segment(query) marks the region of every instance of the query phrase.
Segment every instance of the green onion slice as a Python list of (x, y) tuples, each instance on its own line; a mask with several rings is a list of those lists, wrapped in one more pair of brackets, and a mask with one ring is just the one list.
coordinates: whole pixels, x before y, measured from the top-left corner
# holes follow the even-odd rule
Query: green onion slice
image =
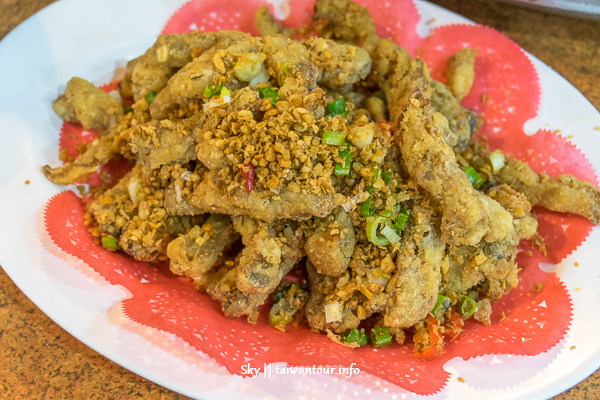
[(377, 246), (385, 246), (391, 243), (389, 239), (384, 235), (378, 235), (378, 232), (377, 232), (381, 225), (386, 226), (393, 227), (389, 219), (379, 215), (367, 217), (366, 235), (369, 241)]
[(282, 86), (285, 79), (288, 76), (289, 72), (289, 67), (294, 63), (287, 61), (281, 64), (277, 77), (279, 85)]
[(465, 166), (467, 167), (463, 167), (463, 170), (466, 174), (472, 184), (473, 188), (478, 189), (482, 186), (485, 181), (481, 176), (474, 168), (470, 166)]
[(401, 232), (406, 224), (409, 218), (409, 212), (403, 208), (400, 212), (396, 218), (394, 222), (394, 228), (395, 228), (397, 232)]
[(388, 327), (375, 327), (371, 329), (370, 337), (372, 345), (376, 348), (380, 348), (391, 344), (391, 340), (392, 338)]
[(361, 203), (360, 214), (360, 216), (365, 217), (367, 217), (372, 216), (375, 210), (375, 207), (372, 207), (371, 204), (372, 197), (370, 195), (366, 200)]
[(344, 134), (340, 134), (340, 133), (336, 131), (332, 131), (324, 130), (322, 141), (323, 144), (327, 144), (334, 145), (338, 146), (343, 144), (346, 137), (346, 135)]
[(106, 237), (102, 237), (102, 246), (106, 249), (112, 249), (114, 250), (118, 248), (117, 244), (117, 240), (115, 237), (105, 236)]
[(441, 294), (438, 294), (437, 302), (436, 303), (431, 312), (432, 315), (437, 318), (439, 314), (439, 316), (443, 315), (450, 305), (450, 298)]
[(392, 173), (392, 172), (387, 171), (389, 172), (382, 172), (382, 179), (386, 185), (387, 187), (391, 183)]
[(400, 236), (396, 233), (396, 231), (389, 226), (385, 225), (381, 230), (381, 232), (390, 242), (391, 243), (397, 243), (401, 240)]
[(339, 157), (343, 159), (343, 165), (339, 163), (336, 163), (334, 167), (334, 174), (337, 175), (348, 175), (350, 171), (351, 157), (351, 152), (348, 150), (343, 150), (338, 153)]
[(338, 115), (347, 116), (347, 111), (345, 111), (345, 101), (344, 97), (340, 97), (327, 105), (328, 111), (330, 116)]
[(282, 316), (278, 314), (274, 314), (272, 313), (273, 309), (272, 307), (270, 314), (269, 312), (269, 324), (273, 327), (279, 326), (283, 328), (290, 322), (291, 322), (291, 316), (285, 315), (287, 316)]
[(208, 98), (212, 98), (213, 96), (218, 95), (220, 94), (224, 87), (222, 83), (221, 83), (215, 88), (214, 86), (210, 85), (206, 86), (203, 92), (204, 97)]
[(346, 335), (342, 336), (342, 341), (345, 343), (356, 343), (360, 346), (364, 346), (367, 343), (368, 339), (363, 329), (356, 329), (352, 328)]
[(367, 186), (364, 190), (370, 194), (370, 195), (366, 200), (361, 203), (360, 215), (363, 217), (367, 217), (371, 216), (375, 212), (376, 208), (371, 206), (372, 200), (372, 196), (374, 192), (374, 187), (372, 186)]
[(474, 300), (468, 296), (464, 296), (461, 301), (459, 308), (460, 313), (465, 317), (468, 318), (472, 316), (475, 312), (477, 307), (476, 308), (476, 304)]
[(266, 87), (260, 88), (258, 89), (260, 98), (265, 99), (265, 98), (270, 99), (273, 106), (279, 101), (278, 93), (277, 92), (273, 87), (274, 86), (268, 86)]
[(152, 90), (147, 93), (146, 92), (145, 99), (148, 104), (151, 104), (155, 97), (156, 97), (157, 93), (157, 92)]
[(273, 297), (274, 302), (278, 302), (284, 295), (284, 293), (291, 289), (294, 285), (298, 286), (298, 284), (294, 282), (286, 281), (284, 281), (279, 290)]
[(380, 169), (379, 165), (376, 169), (373, 180), (373, 186), (376, 182), (380, 171)]

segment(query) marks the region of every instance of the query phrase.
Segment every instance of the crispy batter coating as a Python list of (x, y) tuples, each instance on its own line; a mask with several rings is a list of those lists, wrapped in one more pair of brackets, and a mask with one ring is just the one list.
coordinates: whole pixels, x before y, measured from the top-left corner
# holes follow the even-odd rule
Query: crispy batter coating
[(476, 49), (464, 48), (451, 56), (447, 62), (446, 85), (458, 101), (462, 100), (469, 92), (473, 84), (474, 78), (474, 70), (476, 54), (477, 53)]
[(167, 249), (167, 255), (170, 260), (170, 268), (173, 273), (185, 276), (193, 282), (197, 290), (203, 290), (212, 271), (225, 249), (232, 245), (240, 237), (233, 228), (233, 224), (230, 217), (226, 215), (212, 214), (202, 226), (196, 225), (184, 235), (180, 236), (169, 243)]
[(80, 123), (84, 129), (97, 131), (103, 133), (117, 123), (117, 121), (124, 113), (122, 104), (116, 99), (82, 78), (74, 77), (67, 84), (64, 93), (53, 102), (53, 109), (60, 118), (68, 122), (75, 123)]
[(344, 42), (359, 45), (367, 49), (371, 49), (376, 44), (378, 40), (375, 30), (375, 25), (366, 8), (348, 0), (317, 0), (314, 8), (313, 21), (324, 20), (328, 22), (321, 29), (321, 34), (323, 37), (336, 39)]
[(407, 239), (403, 241), (396, 257), (396, 263), (397, 269), (386, 288), (389, 295), (384, 313), (384, 326), (408, 328), (426, 317), (435, 305), (441, 280), (441, 266), (444, 255), (445, 245), (436, 229), (431, 209), (418, 205), (413, 208), (414, 223), (406, 233)]
[(307, 238), (304, 248), (309, 259), (319, 273), (333, 276), (337, 276), (343, 273), (347, 268), (356, 242), (353, 225), (349, 217), (343, 208), (339, 207), (329, 216), (318, 221), (317, 226), (314, 233)]
[[(586, 218), (595, 224), (600, 223), (600, 190), (588, 182), (581, 181), (570, 175), (561, 175), (553, 178), (544, 173), (536, 174), (527, 164), (514, 158), (506, 157), (505, 166), (496, 173), (497, 182), (505, 184), (524, 195), (532, 205), (539, 205), (553, 211), (577, 214)], [(490, 153), (485, 143), (479, 142), (473, 142), (465, 153), (466, 158), (475, 166), (481, 166), (486, 164)]]

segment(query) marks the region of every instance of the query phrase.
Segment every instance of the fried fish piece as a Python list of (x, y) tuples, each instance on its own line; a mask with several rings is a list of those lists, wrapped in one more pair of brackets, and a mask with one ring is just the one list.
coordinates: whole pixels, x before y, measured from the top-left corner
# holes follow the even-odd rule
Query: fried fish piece
[(160, 35), (152, 46), (131, 66), (131, 90), (135, 101), (142, 99), (149, 91), (160, 92), (165, 86), (173, 74), (190, 62), (195, 57), (214, 47), (219, 48), (224, 48), (249, 35), (236, 31), (220, 31), (218, 32), (193, 32), (177, 34)]
[(346, 271), (356, 243), (353, 224), (348, 215), (342, 207), (338, 207), (331, 215), (318, 221), (317, 226), (314, 233), (307, 238), (304, 248), (311, 262), (319, 273), (334, 276), (338, 276)]
[[(505, 184), (517, 191), (524, 194), (531, 205), (538, 205), (553, 211), (577, 214), (582, 216), (596, 224), (600, 224), (600, 190), (588, 182), (579, 180), (571, 175), (560, 175), (556, 177), (550, 177), (544, 173), (537, 174), (525, 163), (517, 159), (505, 156), (505, 165), (494, 174), (499, 183)], [(486, 143), (479, 141), (471, 143), (468, 149), (462, 155), (476, 168), (480, 168), (484, 165), (489, 164), (490, 153)]]
[(358, 45), (369, 50), (373, 48), (379, 39), (377, 35), (374, 22), (366, 8), (352, 1), (346, 0), (316, 0), (314, 8), (313, 21), (318, 21), (323, 20), (327, 22), (321, 29), (320, 35), (326, 37)]
[(422, 204), (416, 204), (411, 213), (413, 220), (411, 226), (405, 233), (396, 258), (396, 264), (397, 268), (386, 288), (387, 300), (386, 308), (383, 312), (384, 318), (383, 322), (385, 326), (407, 328), (425, 318), (435, 305), (442, 276), (441, 267), (446, 245), (441, 239), (436, 227), (436, 222), (433, 216), (434, 212), (430, 207), (426, 207)]
[(233, 217), (235, 229), (241, 234), (244, 248), (240, 254), (239, 265), (237, 269), (236, 285), (238, 289), (245, 293), (269, 293), (275, 289), (285, 274), (291, 270), (304, 254), (302, 247), (305, 239), (295, 223), (283, 220), (272, 224), (268, 224), (248, 217)]
[(474, 80), (474, 69), (477, 50), (465, 47), (451, 56), (447, 62), (446, 85), (458, 101), (462, 100), (470, 91)]
[(53, 108), (57, 115), (65, 121), (72, 123), (80, 123), (85, 130), (94, 130), (102, 134), (106, 132), (117, 123), (118, 118), (124, 114), (123, 106), (118, 100), (103, 91), (84, 79), (77, 77), (73, 77), (67, 84), (64, 93), (53, 102)]
[(183, 275), (193, 282), (196, 289), (200, 291), (204, 289), (215, 265), (225, 249), (232, 245), (240, 236), (233, 228), (233, 224), (230, 216), (214, 214), (209, 216), (203, 226), (197, 225), (185, 234), (171, 241), (167, 247), (167, 255), (170, 260), (170, 270), (177, 275)]

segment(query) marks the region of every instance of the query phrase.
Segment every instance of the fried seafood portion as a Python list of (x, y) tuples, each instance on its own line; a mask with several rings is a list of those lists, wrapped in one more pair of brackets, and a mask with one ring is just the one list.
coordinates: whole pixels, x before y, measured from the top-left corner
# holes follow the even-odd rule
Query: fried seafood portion
[(133, 63), (128, 63), (126, 72), (125, 87), (130, 88), (129, 93), (126, 89), (125, 95), (131, 93), (136, 101), (142, 99), (151, 91), (158, 92), (164, 88), (172, 75), (199, 55), (212, 48), (225, 48), (235, 42), (249, 36), (241, 32), (233, 31), (206, 32), (195, 32), (179, 34), (160, 35), (152, 47), (151, 47)]
[(470, 92), (474, 79), (474, 70), (476, 54), (476, 49), (464, 48), (451, 56), (447, 62), (446, 85), (457, 100), (461, 100)]
[(82, 78), (74, 77), (67, 84), (64, 93), (53, 102), (53, 109), (58, 116), (66, 122), (75, 123), (80, 123), (84, 129), (97, 131), (101, 133), (105, 132), (111, 127), (117, 123), (118, 118), (124, 114), (123, 105), (116, 99)]
[(211, 298), (221, 303), (224, 314), (229, 317), (247, 316), (248, 322), (255, 323), (258, 316), (258, 307), (263, 304), (271, 292), (278, 286), (282, 279), (304, 255), (302, 249), (303, 235), (297, 228), (295, 223), (283, 220), (274, 224), (266, 224), (247, 217), (234, 217), (234, 228), (241, 233), (244, 248), (237, 257), (230, 265), (220, 269), (208, 279), (206, 289)]
[(112, 249), (120, 249), (129, 254), (137, 260), (155, 262), (166, 259), (166, 251), (168, 243), (179, 234), (187, 233), (199, 220), (196, 216), (174, 216), (168, 215), (164, 207), (164, 187), (169, 183), (170, 173), (167, 169), (159, 171), (150, 176), (145, 176), (142, 172), (140, 167), (136, 166), (113, 187), (90, 201), (86, 208), (88, 222), (93, 237), (99, 242), (105, 244), (106, 238), (116, 238), (115, 244), (108, 247)]
[(286, 37), (291, 37), (295, 31), (290, 28), (284, 28), (275, 18), (269, 11), (268, 6), (261, 6), (257, 8), (254, 19), (254, 24), (260, 36), (274, 36), (280, 34)]
[(291, 270), (304, 254), (302, 249), (303, 235), (295, 223), (283, 220), (277, 223), (271, 224), (262, 223), (249, 217), (234, 217), (234, 227), (241, 234), (244, 248), (240, 254), (239, 264), (236, 282), (238, 289), (245, 293), (269, 293), (275, 289), (285, 274)]
[(233, 229), (233, 224), (230, 217), (226, 215), (213, 214), (209, 216), (204, 224), (195, 226), (185, 234), (171, 241), (167, 248), (167, 255), (170, 260), (170, 268), (173, 273), (184, 276), (193, 282), (197, 290), (203, 290), (215, 266), (225, 250), (229, 247), (239, 238), (239, 234)]
[(406, 231), (407, 239), (403, 241), (396, 256), (396, 270), (386, 288), (387, 298), (383, 321), (384, 325), (389, 327), (408, 328), (426, 317), (436, 303), (440, 284), (442, 276), (441, 271), (442, 260), (446, 246), (436, 229), (436, 225), (432, 209), (417, 205), (412, 209), (413, 225)]
[(600, 190), (567, 174), (554, 178), (533, 172), (526, 164), (497, 152), (490, 153), (485, 144), (472, 138), (481, 124), (480, 116), (460, 104), (474, 82), (476, 51), (465, 48), (449, 58), (445, 84), (433, 80), (422, 60), (414, 58), (390, 40), (377, 38), (375, 25), (365, 8), (348, 0), (317, 0), (311, 25), (294, 29), (283, 27), (263, 6), (256, 11), (255, 21), (260, 37), (232, 31), (162, 35), (143, 55), (130, 61), (119, 87), (122, 98), (135, 101), (130, 109), (85, 81), (75, 77), (54, 104), (59, 116), (103, 133), (76, 158), (60, 168), (42, 168), (49, 180), (62, 184), (77, 183), (119, 154), (136, 164), (113, 188), (96, 188), (86, 207), (86, 222), (95, 241), (110, 250), (124, 251), (135, 259), (154, 263), (169, 259), (171, 272), (184, 277), (218, 303), (225, 316), (257, 323), (260, 308), (268, 302), (270, 326), (283, 332), (291, 321), (306, 322), (313, 331), (324, 333), (336, 343), (355, 348), (367, 343), (365, 330), (371, 330), (371, 344), (376, 347), (413, 338), (416, 357), (430, 360), (441, 353), (444, 343), (456, 339), (468, 317), (489, 325), (493, 303), (518, 285), (517, 249), (520, 241), (537, 236), (537, 221), (531, 206), (540, 205), (556, 211), (576, 213), (600, 223)]
[(313, 17), (313, 21), (325, 21), (326, 23), (320, 29), (320, 36), (358, 45), (368, 50), (375, 46), (379, 39), (376, 34), (375, 29), (375, 25), (366, 8), (363, 7), (351, 1), (339, 0), (318, 0), (315, 4)]
[[(506, 185), (525, 196), (531, 205), (538, 205), (554, 211), (580, 215), (596, 224), (600, 223), (600, 190), (588, 182), (579, 180), (571, 175), (560, 175), (553, 178), (543, 173), (537, 175), (528, 165), (521, 161), (510, 157), (502, 156), (505, 160), (504, 166), (494, 174), (494, 178), (500, 183)], [(469, 147), (462, 155), (473, 165), (481, 169), (484, 165), (489, 164), (490, 152), (484, 142), (472, 142)]]
[(474, 189), (470, 181), (457, 162), (454, 153), (444, 140), (444, 125), (436, 126), (432, 110), (426, 103), (427, 99), (418, 92), (411, 98), (405, 112), (398, 123), (403, 159), (409, 174), (440, 203), (442, 215), (441, 229), (443, 242), (456, 245), (475, 245), (483, 239), (489, 242), (503, 239), (513, 234), (512, 216), (495, 200)]
[(343, 208), (339, 207), (331, 214), (328, 217), (318, 220), (314, 233), (307, 238), (304, 248), (309, 259), (319, 273), (333, 276), (337, 276), (343, 273), (347, 268), (354, 249), (356, 241), (352, 222)]

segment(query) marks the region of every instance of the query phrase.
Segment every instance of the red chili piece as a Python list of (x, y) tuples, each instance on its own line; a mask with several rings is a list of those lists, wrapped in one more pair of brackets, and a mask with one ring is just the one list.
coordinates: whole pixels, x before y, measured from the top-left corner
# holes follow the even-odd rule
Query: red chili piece
[(376, 123), (382, 130), (384, 134), (385, 134), (389, 137), (393, 137), (394, 131), (394, 126), (391, 122), (385, 121), (380, 121)]
[(255, 174), (254, 167), (252, 163), (244, 163), (240, 168), (241, 173), (244, 180), (244, 185), (247, 192), (249, 193), (252, 191), (253, 187), (254, 176)]

